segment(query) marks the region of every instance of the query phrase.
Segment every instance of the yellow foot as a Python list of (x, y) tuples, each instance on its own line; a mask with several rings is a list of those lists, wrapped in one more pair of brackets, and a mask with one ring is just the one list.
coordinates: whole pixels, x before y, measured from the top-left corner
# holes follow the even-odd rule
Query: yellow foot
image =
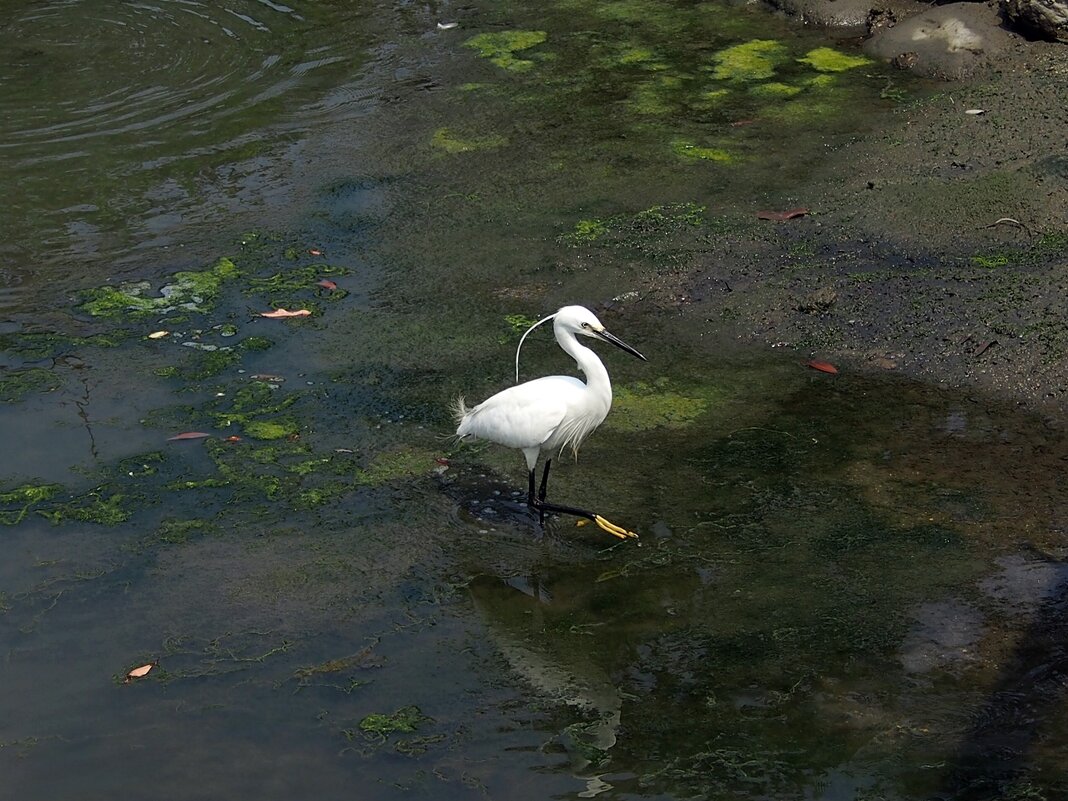
[(638, 534), (630, 531), (618, 526), (599, 515), (594, 515), (594, 521), (601, 529), (614, 536), (620, 539), (638, 538)]

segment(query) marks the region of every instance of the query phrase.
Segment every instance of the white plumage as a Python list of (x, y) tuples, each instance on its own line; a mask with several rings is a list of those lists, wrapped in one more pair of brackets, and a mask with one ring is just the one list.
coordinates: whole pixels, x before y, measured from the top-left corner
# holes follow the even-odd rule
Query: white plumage
[(482, 439), (523, 450), (530, 475), (529, 504), (543, 516), (545, 511), (558, 511), (587, 517), (617, 536), (623, 536), (613, 529), (631, 534), (610, 524), (598, 515), (576, 509), (546, 504), (544, 500), (549, 464), (547, 459), (539, 498), (534, 497), (534, 472), (539, 455), (544, 451), (550, 455), (565, 448), (571, 448), (576, 455), (581, 444), (606, 418), (612, 404), (612, 389), (608, 372), (594, 351), (578, 342), (577, 335), (607, 341), (644, 360), (640, 353), (608, 332), (592, 312), (581, 306), (567, 306), (538, 322), (523, 335), (516, 355), (517, 379), (519, 352), (526, 337), (534, 328), (551, 319), (558, 345), (575, 360), (578, 367), (586, 376), (585, 382), (571, 376), (550, 376), (536, 379), (505, 389), (472, 408), (467, 408), (462, 398), (457, 403), (457, 437)]

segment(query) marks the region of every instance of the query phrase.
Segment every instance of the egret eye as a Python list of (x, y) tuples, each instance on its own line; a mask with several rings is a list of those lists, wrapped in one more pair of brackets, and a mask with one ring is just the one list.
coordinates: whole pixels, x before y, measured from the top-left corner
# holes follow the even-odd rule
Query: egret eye
[(580, 324), (583, 329), (590, 330), (591, 326), (588, 322), (584, 322)]

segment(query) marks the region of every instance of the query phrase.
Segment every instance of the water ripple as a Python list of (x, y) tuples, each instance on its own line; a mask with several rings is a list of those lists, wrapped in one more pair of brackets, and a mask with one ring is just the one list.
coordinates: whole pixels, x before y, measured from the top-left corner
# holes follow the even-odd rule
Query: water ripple
[[(122, 137), (124, 146), (142, 147), (152, 145), (145, 137), (158, 130), (178, 123), (204, 125), (204, 115), (218, 117), (239, 114), (244, 108), (284, 92), (294, 79), (280, 52), (285, 32), (302, 23), (302, 18), (286, 6), (256, 2), (234, 3), (221, 7), (188, 0), (161, 0), (155, 3), (110, 3), (97, 0), (59, 0), (28, 6), (0, 31), (6, 52), (0, 100), (6, 110), (0, 122), (0, 150), (34, 158), (70, 158), (70, 148), (55, 148), (54, 144), (103, 137)], [(135, 140), (125, 135), (139, 133)]]

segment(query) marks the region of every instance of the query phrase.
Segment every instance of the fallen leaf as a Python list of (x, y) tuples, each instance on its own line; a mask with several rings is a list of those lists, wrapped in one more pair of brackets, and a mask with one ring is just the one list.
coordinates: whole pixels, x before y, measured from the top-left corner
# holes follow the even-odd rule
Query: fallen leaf
[(161, 331), (156, 331), (149, 334), (147, 336), (148, 339), (160, 339), (169, 336), (170, 332), (165, 330), (159, 330)]
[(317, 285), (330, 291), (336, 290), (339, 286), (333, 281), (328, 279), (324, 279), (316, 283)]
[(838, 369), (833, 365), (825, 361), (811, 359), (802, 363), (806, 366), (815, 370), (830, 374), (838, 374)]
[(230, 442), (233, 443), (241, 441), (241, 437), (240, 437), (236, 435), (232, 435), (226, 438), (226, 442)]
[(985, 109), (972, 108), (974, 109), (967, 109), (964, 113), (968, 115), (981, 115), (985, 113)]
[(312, 312), (306, 309), (292, 310), (292, 311), (280, 308), (271, 311), (258, 313), (258, 316), (275, 319), (280, 318), (284, 318), (310, 316)]
[(758, 211), (756, 215), (758, 219), (776, 221), (784, 221), (803, 216), (809, 213), (808, 208), (796, 208), (785, 211)]
[(441, 22), (437, 23), (437, 30), (449, 30), (458, 27), (458, 23), (454, 22), (448, 22), (444, 23)]
[(184, 432), (168, 438), (168, 441), (183, 440), (188, 440), (206, 438), (211, 436), (211, 433), (200, 432)]
[(319, 256), (323, 255), (323, 251), (317, 248), (309, 248), (308, 253), (313, 256)]
[(147, 675), (152, 669), (158, 665), (158, 662), (153, 662), (130, 670), (126, 675), (124, 679), (125, 684), (131, 683), (133, 680), (141, 678)]

